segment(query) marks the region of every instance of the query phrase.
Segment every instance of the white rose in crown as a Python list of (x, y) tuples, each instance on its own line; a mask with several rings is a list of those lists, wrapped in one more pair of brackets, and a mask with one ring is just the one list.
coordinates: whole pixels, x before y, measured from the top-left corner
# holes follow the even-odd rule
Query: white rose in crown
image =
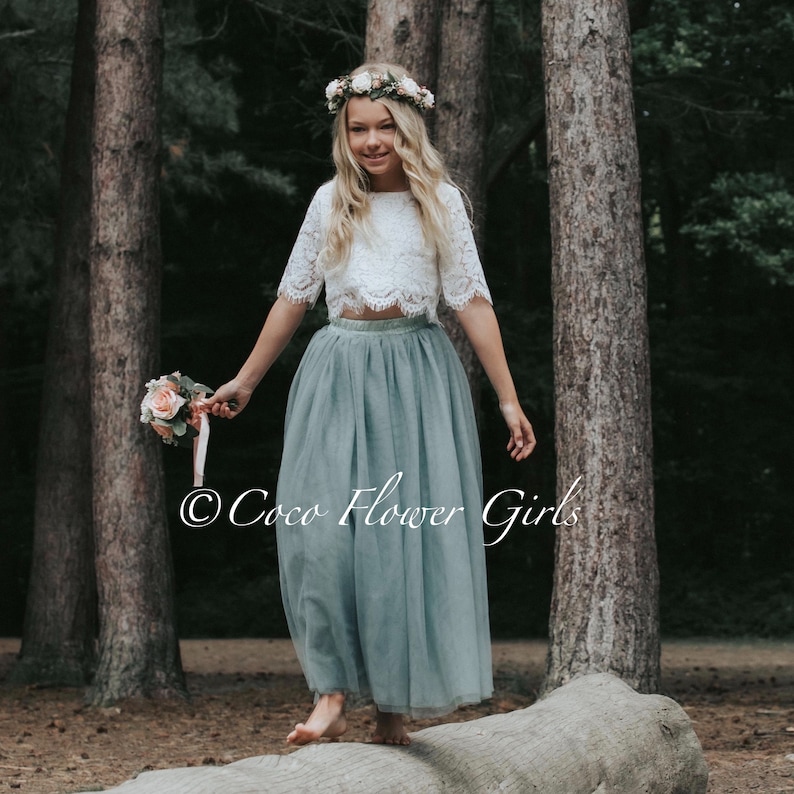
[(325, 90), (325, 94), (327, 99), (329, 100), (334, 97), (338, 93), (339, 85), (339, 81), (335, 79), (330, 82), (327, 86)]
[(371, 90), (372, 86), (372, 77), (368, 71), (355, 76), (351, 82), (351, 87), (354, 92), (358, 94), (362, 94)]
[(424, 106), (428, 108), (433, 108), (435, 103), (435, 98), (433, 93), (426, 90), (424, 94), (423, 101)]
[(415, 97), (419, 90), (419, 85), (412, 79), (408, 77), (404, 77), (400, 82), (400, 86), (405, 94), (410, 97)]

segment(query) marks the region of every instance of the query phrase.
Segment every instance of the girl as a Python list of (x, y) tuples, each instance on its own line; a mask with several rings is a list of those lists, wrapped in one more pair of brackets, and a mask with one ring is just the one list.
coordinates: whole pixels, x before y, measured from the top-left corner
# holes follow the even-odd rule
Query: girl
[(423, 717), (443, 714), (493, 694), (482, 525), (481, 457), (468, 383), (453, 347), (438, 322), (436, 311), (441, 296), (456, 313), (497, 394), (510, 435), (506, 449), (514, 460), (526, 459), (536, 444), (532, 429), (519, 404), (463, 201), (429, 140), (422, 113), (433, 105), (433, 95), (394, 65), (372, 63), (330, 83), (326, 90), (327, 107), (334, 116), (333, 138), (334, 180), (320, 187), (310, 205), (260, 337), (238, 375), (206, 402), (213, 413), (230, 419), (238, 415), (325, 286), (330, 323), (312, 338), (292, 384), (287, 408), (283, 455), (275, 501), (285, 508), (318, 505), (318, 514), (304, 524), (276, 524), (281, 586), (288, 624), (308, 685), (315, 693), (315, 710), (287, 736), (293, 745), (342, 735), (346, 727), (344, 708), (346, 693), (371, 693), (376, 705), (375, 743), (409, 745), (402, 714)]

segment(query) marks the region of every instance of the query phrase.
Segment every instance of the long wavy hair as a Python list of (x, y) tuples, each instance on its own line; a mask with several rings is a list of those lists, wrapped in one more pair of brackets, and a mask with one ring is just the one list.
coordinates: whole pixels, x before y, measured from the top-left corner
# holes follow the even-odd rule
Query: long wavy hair
[[(395, 122), (394, 150), (401, 159), (409, 187), (418, 205), (422, 233), (426, 244), (436, 251), (439, 266), (443, 268), (452, 258), (448, 232), (449, 214), (438, 188), (444, 182), (451, 182), (441, 156), (430, 141), (425, 123), (419, 110), (403, 102), (386, 98), (374, 99), (388, 109)], [(370, 215), (369, 193), (370, 187), (368, 174), (357, 162), (350, 148), (347, 127), (347, 103), (345, 103), (334, 119), (332, 153), (336, 171), (331, 208), (324, 247), (320, 252), (319, 262), (322, 269), (330, 270), (344, 265), (349, 255), (351, 245), (356, 232), (371, 240), (378, 235), (369, 223)], [(408, 73), (401, 66), (385, 63), (365, 63), (350, 73), (354, 76), (364, 72), (389, 73), (399, 79)]]

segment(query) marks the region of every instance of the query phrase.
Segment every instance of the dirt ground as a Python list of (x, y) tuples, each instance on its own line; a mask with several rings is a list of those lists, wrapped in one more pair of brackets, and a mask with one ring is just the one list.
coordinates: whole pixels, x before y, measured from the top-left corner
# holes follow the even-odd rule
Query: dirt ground
[[(311, 703), (289, 640), (184, 640), (181, 653), (192, 697), (191, 701), (126, 702), (112, 708), (94, 709), (82, 705), (82, 690), (0, 686), (0, 792), (9, 789), (38, 794), (67, 794), (80, 791), (102, 791), (149, 769), (229, 763), (247, 756), (290, 752), (283, 740), (289, 730), (309, 713)], [(693, 721), (710, 767), (709, 794), (794, 792), (794, 642), (751, 642), (675, 641), (663, 645), (663, 692), (680, 702)], [(545, 642), (494, 642), (495, 697), (476, 707), (466, 707), (443, 719), (409, 722), (410, 731), (443, 721), (459, 721), (530, 706), (542, 677)], [(372, 729), (371, 704), (350, 703), (348, 741), (367, 741)], [(0, 638), (0, 682), (4, 682), (19, 647), (19, 640)]]

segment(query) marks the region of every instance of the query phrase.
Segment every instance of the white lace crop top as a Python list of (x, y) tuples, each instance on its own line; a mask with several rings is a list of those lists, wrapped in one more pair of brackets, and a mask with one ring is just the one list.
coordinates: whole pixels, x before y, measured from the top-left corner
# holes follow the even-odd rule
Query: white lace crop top
[(438, 322), (437, 307), (442, 294), (447, 305), (454, 309), (463, 309), (476, 295), (491, 300), (460, 191), (445, 183), (440, 190), (450, 215), (450, 232), (454, 262), (440, 269), (437, 265), (435, 252), (424, 243), (416, 203), (411, 192), (370, 192), (372, 228), (377, 232), (377, 241), (354, 238), (347, 265), (324, 273), (318, 266), (318, 258), (324, 239), (324, 227), (330, 211), (333, 185), (330, 181), (319, 188), (310, 205), (278, 288), (278, 294), (293, 303), (315, 303), (325, 282), (329, 318), (337, 318), (348, 308), (360, 314), (366, 306), (378, 312), (396, 304), (406, 316), (426, 315), (430, 322)]

